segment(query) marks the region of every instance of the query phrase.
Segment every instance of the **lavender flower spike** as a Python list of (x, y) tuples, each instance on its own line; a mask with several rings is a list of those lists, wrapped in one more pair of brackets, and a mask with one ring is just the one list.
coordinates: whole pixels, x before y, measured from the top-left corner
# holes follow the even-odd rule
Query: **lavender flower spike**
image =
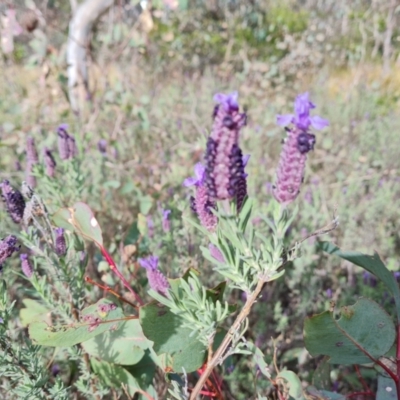
[(57, 128), (58, 140), (58, 146), (60, 158), (63, 160), (71, 159), (77, 156), (78, 153), (75, 138), (67, 132), (68, 126), (67, 124), (62, 124)]
[(6, 205), (6, 209), (12, 220), (16, 223), (20, 223), (23, 218), (25, 207), (25, 200), (20, 192), (12, 188), (8, 180), (4, 180), (2, 184), (0, 184), (2, 195)]
[(33, 268), (27, 254), (21, 254), (20, 257), (21, 263), (21, 267), (22, 271), (27, 278), (31, 278), (33, 274)]
[(66, 253), (66, 242), (65, 238), (64, 233), (65, 232), (63, 228), (56, 228), (55, 231), (56, 235), (55, 246), (55, 250), (58, 256), (64, 256)]
[(240, 129), (246, 124), (246, 117), (245, 113), (239, 113), (239, 106), (237, 100), (238, 95), (236, 91), (228, 95), (222, 94), (215, 95), (214, 100), (218, 103), (214, 110), (214, 122), (211, 134), (207, 142), (206, 157), (206, 183), (209, 197), (214, 200), (233, 199), (237, 193), (237, 184), (243, 173), (243, 166), (242, 153), (239, 147), (239, 135)]
[(36, 180), (36, 176), (32, 175), (34, 164), (35, 166), (38, 162), (38, 155), (34, 140), (31, 136), (27, 138), (26, 151), (27, 156), (26, 175), (26, 181), (33, 189), (36, 185), (37, 181)]
[(316, 116), (310, 117), (310, 110), (316, 107), (310, 102), (308, 93), (304, 93), (296, 98), (295, 105), (295, 115), (278, 115), (277, 120), (278, 125), (285, 126), (292, 123), (292, 127), (287, 128), (287, 137), (283, 146), (277, 171), (277, 178), (276, 183), (273, 189), (273, 193), (276, 200), (282, 204), (286, 205), (295, 200), (299, 193), (301, 184), (303, 180), (306, 160), (308, 151), (313, 150), (315, 142), (315, 135), (308, 131), (311, 125), (316, 129), (321, 129), (329, 125), (328, 121)]
[(10, 257), (15, 252), (19, 250), (19, 246), (17, 244), (17, 240), (16, 236), (12, 235), (9, 235), (0, 241), (0, 267), (6, 259)]
[(161, 294), (166, 297), (168, 296), (168, 290), (170, 286), (166, 278), (158, 269), (158, 257), (154, 256), (148, 256), (150, 257), (138, 259), (139, 264), (146, 269), (146, 272), (150, 287), (155, 291)]
[(50, 177), (54, 177), (55, 173), (55, 171), (56, 163), (51, 151), (46, 147), (43, 152), (44, 157), (44, 161), (46, 168), (46, 174)]
[(183, 185), (187, 187), (195, 186), (196, 190), (195, 197), (191, 197), (191, 207), (193, 211), (197, 214), (201, 223), (207, 230), (212, 231), (216, 228), (217, 222), (217, 217), (212, 213), (211, 209), (215, 207), (215, 202), (211, 200), (208, 194), (208, 190), (205, 184), (205, 167), (201, 163), (195, 164), (195, 176), (185, 179)]

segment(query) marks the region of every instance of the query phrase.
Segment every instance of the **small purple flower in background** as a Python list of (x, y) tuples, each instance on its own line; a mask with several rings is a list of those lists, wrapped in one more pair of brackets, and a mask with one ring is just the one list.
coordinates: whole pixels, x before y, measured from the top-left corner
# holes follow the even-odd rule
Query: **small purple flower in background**
[(373, 288), (376, 287), (377, 283), (377, 280), (375, 276), (367, 271), (364, 271), (363, 274), (363, 280), (364, 284), (369, 286)]
[(37, 151), (33, 137), (29, 137), (27, 138), (26, 147), (27, 163), (26, 168), (26, 181), (30, 187), (34, 188), (36, 186), (37, 180), (36, 182), (36, 177), (32, 174), (34, 165), (36, 165), (37, 164), (39, 160)]
[(18, 245), (17, 244), (17, 240), (16, 236), (12, 235), (10, 235), (0, 240), (0, 265), (15, 252), (19, 250), (20, 246)]
[(24, 274), (28, 279), (32, 277), (33, 273), (33, 268), (27, 254), (21, 254), (20, 257), (21, 263), (21, 267), (22, 271)]
[(62, 124), (57, 128), (58, 140), (58, 147), (60, 158), (63, 160), (72, 159), (78, 154), (75, 139), (72, 135), (68, 134), (68, 124)]
[(209, 250), (212, 257), (221, 263), (225, 263), (225, 260), (223, 255), (219, 249), (214, 245), (210, 243), (209, 246)]
[(166, 233), (170, 231), (171, 227), (170, 220), (169, 221), (169, 216), (171, 212), (171, 210), (167, 209), (166, 210), (162, 210), (162, 223), (163, 231)]
[(326, 294), (327, 298), (330, 298), (328, 299), (332, 298), (332, 290), (333, 289), (329, 288), (326, 290)]
[(56, 235), (55, 246), (55, 250), (57, 254), (57, 255), (62, 256), (66, 254), (66, 242), (64, 233), (65, 233), (64, 229), (62, 228), (56, 228), (55, 231)]
[(396, 279), (397, 282), (399, 282), (400, 278), (400, 271), (395, 271), (393, 274), (395, 279)]
[(102, 139), (98, 141), (97, 146), (100, 153), (104, 156), (106, 155), (107, 151), (107, 141), (104, 139)]
[(58, 364), (53, 364), (51, 368), (51, 373), (53, 377), (55, 377), (59, 374), (61, 370)]
[(4, 322), (3, 318), (0, 317), (0, 324), (3, 324)]
[(154, 256), (148, 256), (150, 257), (142, 258), (138, 259), (140, 266), (146, 269), (146, 272), (150, 287), (155, 291), (167, 297), (168, 295), (168, 290), (170, 286), (168, 282), (166, 277), (158, 270), (158, 257)]
[(6, 205), (7, 212), (11, 218), (15, 223), (20, 223), (23, 218), (25, 207), (25, 200), (20, 192), (12, 188), (8, 180), (4, 180), (2, 184), (0, 184), (3, 199)]
[(214, 110), (214, 122), (211, 134), (208, 139), (205, 158), (206, 162), (206, 184), (210, 198), (216, 200), (233, 199), (237, 194), (238, 190), (237, 186), (239, 181), (243, 178), (244, 169), (242, 152), (239, 146), (239, 136), (240, 130), (246, 123), (246, 113), (239, 113), (238, 96), (238, 92), (234, 92), (228, 95), (222, 94), (216, 94), (213, 99), (218, 103)]
[(308, 132), (310, 126), (316, 129), (321, 129), (329, 125), (328, 121), (318, 116), (310, 116), (310, 110), (316, 107), (309, 100), (309, 94), (305, 93), (296, 97), (295, 104), (295, 114), (281, 115), (277, 115), (277, 124), (281, 126), (286, 126), (292, 123), (292, 128), (286, 128), (287, 132), (287, 137), (283, 146), (277, 171), (277, 180), (273, 192), (274, 196), (278, 202), (286, 205), (295, 200), (299, 193), (301, 184), (303, 180), (306, 160), (308, 151), (313, 150), (315, 142), (315, 135)]
[(55, 173), (55, 171), (56, 163), (51, 151), (46, 147), (43, 151), (44, 159), (44, 163), (46, 167), (46, 174), (50, 177), (54, 177)]
[(195, 197), (191, 197), (191, 209), (196, 212), (202, 225), (208, 230), (211, 231), (215, 230), (217, 223), (217, 217), (212, 213), (211, 209), (215, 208), (215, 204), (209, 197), (207, 188), (205, 185), (205, 168), (201, 163), (195, 164), (195, 177), (190, 177), (184, 180), (183, 185), (186, 187), (195, 186), (196, 190)]

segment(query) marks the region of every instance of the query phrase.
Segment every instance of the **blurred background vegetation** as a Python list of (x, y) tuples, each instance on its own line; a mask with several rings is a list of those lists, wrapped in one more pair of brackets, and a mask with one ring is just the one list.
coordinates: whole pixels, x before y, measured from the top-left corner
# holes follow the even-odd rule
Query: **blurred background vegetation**
[[(291, 244), (330, 222), (335, 209), (341, 224), (330, 238), (343, 248), (371, 253), (375, 249), (393, 272), (399, 270), (400, 240), (399, 236), (400, 152), (398, 145), (400, 126), (400, 23), (399, 4), (393, 0), (281, 0), (277, 1), (171, 0), (136, 3), (120, 0), (101, 17), (93, 32), (89, 49), (90, 98), (82, 92), (80, 115), (73, 114), (68, 101), (66, 51), (71, 4), (63, 0), (16, 0), (0, 5), (2, 14), (10, 6), (15, 7), (17, 20), (23, 31), (13, 38), (13, 50), (0, 56), (0, 178), (19, 184), (24, 178), (26, 136), (33, 136), (39, 148), (56, 148), (56, 127), (66, 122), (77, 139), (83, 157), (85, 185), (82, 198), (97, 214), (108, 248), (122, 264), (126, 274), (143, 281), (145, 275), (137, 271), (137, 258), (151, 251), (162, 257), (165, 273), (171, 277), (179, 276), (191, 265), (203, 272), (203, 280), (211, 287), (216, 278), (199, 251), (199, 237), (181, 221), (182, 212), (188, 209), (188, 193), (182, 189), (182, 180), (192, 174), (194, 164), (201, 160), (210, 125), (215, 92), (239, 90), (239, 103), (247, 109), (249, 118), (241, 139), (244, 153), (251, 155), (247, 170), (249, 174), (249, 194), (262, 209), (267, 210), (284, 131), (275, 124), (275, 114), (291, 112), (295, 95), (309, 90), (319, 115), (330, 120), (330, 128), (318, 135), (315, 151), (309, 156), (305, 181), (297, 202), (299, 213), (288, 239)], [(272, 355), (271, 337), (278, 338), (278, 361), (298, 372), (302, 379), (311, 383), (316, 363), (303, 348), (302, 329), (304, 316), (327, 309), (332, 299), (339, 305), (351, 303), (360, 296), (371, 296), (390, 311), (392, 306), (387, 294), (357, 267), (325, 256), (318, 251), (318, 241), (308, 239), (300, 257), (283, 278), (267, 287), (250, 320), (250, 336), (267, 354)], [(252, 399), (257, 372), (243, 358), (235, 360), (225, 377), (237, 399)], [(332, 376), (337, 389), (344, 392), (360, 389), (361, 384), (353, 368), (336, 369)], [(156, 234), (146, 241), (137, 242), (138, 213), (154, 221)], [(3, 272), (11, 284), (12, 297), (19, 301), (25, 294), (12, 270), (20, 267), (11, 261)], [(111, 285), (114, 279), (101, 270), (100, 256), (93, 251), (88, 265)], [(172, 209), (172, 233), (163, 233), (162, 227), (162, 209)], [(15, 230), (1, 208), (0, 213), (0, 231), (9, 234)], [(105, 154), (98, 151), (98, 141), (107, 141)], [(239, 303), (243, 300), (234, 292), (231, 296)], [(47, 194), (39, 184), (37, 191)]]

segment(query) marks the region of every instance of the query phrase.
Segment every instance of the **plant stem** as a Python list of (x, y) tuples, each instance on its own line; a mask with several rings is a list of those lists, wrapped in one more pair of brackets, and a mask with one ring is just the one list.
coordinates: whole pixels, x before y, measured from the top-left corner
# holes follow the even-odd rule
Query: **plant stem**
[(196, 384), (190, 396), (190, 400), (195, 400), (210, 375), (215, 367), (220, 363), (223, 356), (229, 346), (230, 345), (235, 334), (238, 330), (243, 322), (247, 317), (250, 311), (252, 306), (257, 299), (264, 285), (265, 281), (260, 278), (253, 293), (248, 297), (244, 306), (240, 313), (224, 338), (218, 349), (217, 349), (212, 358), (208, 363), (206, 368)]

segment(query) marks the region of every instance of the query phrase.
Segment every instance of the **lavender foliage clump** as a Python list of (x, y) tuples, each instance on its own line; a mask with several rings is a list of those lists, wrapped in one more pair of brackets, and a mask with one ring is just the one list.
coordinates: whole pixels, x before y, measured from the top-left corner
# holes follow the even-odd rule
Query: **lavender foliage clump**
[(0, 185), (3, 199), (6, 205), (6, 209), (12, 220), (16, 223), (20, 223), (23, 219), (25, 207), (25, 201), (22, 195), (19, 191), (12, 188), (8, 180), (4, 180), (2, 184)]
[(277, 201), (285, 205), (295, 200), (299, 193), (301, 184), (304, 177), (305, 166), (308, 152), (313, 150), (315, 142), (315, 135), (309, 132), (311, 126), (316, 129), (322, 129), (329, 125), (328, 121), (318, 116), (310, 116), (310, 112), (315, 106), (309, 99), (309, 94), (305, 93), (300, 95), (296, 98), (294, 107), (295, 114), (277, 115), (277, 124), (283, 126), (292, 125), (287, 129), (287, 136), (281, 154), (277, 174), (276, 183), (273, 190), (273, 194)]

